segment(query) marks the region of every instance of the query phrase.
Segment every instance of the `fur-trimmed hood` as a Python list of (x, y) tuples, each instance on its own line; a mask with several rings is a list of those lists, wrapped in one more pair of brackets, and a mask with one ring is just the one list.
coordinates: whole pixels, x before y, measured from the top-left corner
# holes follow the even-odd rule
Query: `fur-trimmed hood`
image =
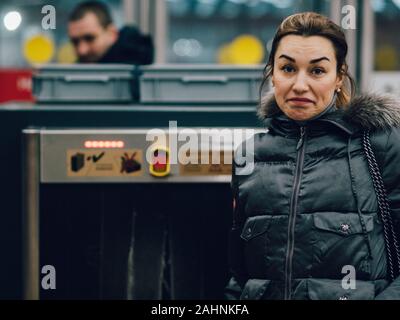
[[(400, 127), (400, 101), (393, 96), (385, 95), (370, 94), (368, 95), (361, 95), (356, 97), (344, 108), (338, 109), (337, 111), (345, 121), (351, 125), (359, 128), (365, 130), (388, 129), (392, 127)], [(262, 101), (258, 109), (257, 114), (262, 121), (275, 116), (282, 113), (277, 104), (273, 93), (268, 93)]]

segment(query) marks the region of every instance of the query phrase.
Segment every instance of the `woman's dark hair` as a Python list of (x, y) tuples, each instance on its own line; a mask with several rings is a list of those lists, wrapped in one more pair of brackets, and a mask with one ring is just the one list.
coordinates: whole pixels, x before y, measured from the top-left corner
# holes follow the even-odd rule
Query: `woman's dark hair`
[(344, 33), (340, 27), (325, 16), (312, 12), (305, 12), (292, 15), (286, 18), (279, 26), (273, 40), (268, 62), (264, 70), (264, 78), (261, 85), (260, 92), (262, 93), (264, 85), (273, 73), (273, 69), (275, 60), (275, 55), (280, 41), (283, 37), (288, 35), (313, 36), (321, 36), (330, 40), (333, 45), (337, 62), (337, 73), (342, 75), (344, 79), (341, 91), (337, 94), (336, 103), (337, 107), (342, 108), (346, 106), (353, 97), (355, 93), (355, 82), (348, 72), (348, 66), (346, 62), (346, 58), (348, 50), (348, 46)]

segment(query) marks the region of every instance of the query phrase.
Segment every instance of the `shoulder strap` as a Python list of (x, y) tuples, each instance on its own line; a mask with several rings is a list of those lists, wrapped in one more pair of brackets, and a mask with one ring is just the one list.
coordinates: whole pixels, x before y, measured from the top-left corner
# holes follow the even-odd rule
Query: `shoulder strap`
[(394, 230), (392, 217), (388, 199), (382, 177), (371, 143), (369, 131), (364, 131), (362, 140), (364, 152), (366, 156), (370, 173), (372, 178), (378, 204), (379, 216), (382, 222), (383, 226), (385, 245), (387, 253), (387, 260), (390, 279), (392, 281), (400, 274), (400, 257), (399, 242)]

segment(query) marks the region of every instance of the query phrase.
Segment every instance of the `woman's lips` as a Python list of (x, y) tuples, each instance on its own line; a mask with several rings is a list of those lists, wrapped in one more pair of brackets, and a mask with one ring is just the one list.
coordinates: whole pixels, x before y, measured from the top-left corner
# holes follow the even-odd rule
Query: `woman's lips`
[(295, 98), (293, 99), (289, 99), (289, 102), (291, 102), (297, 105), (304, 105), (308, 104), (313, 103), (313, 101), (308, 99), (300, 98)]

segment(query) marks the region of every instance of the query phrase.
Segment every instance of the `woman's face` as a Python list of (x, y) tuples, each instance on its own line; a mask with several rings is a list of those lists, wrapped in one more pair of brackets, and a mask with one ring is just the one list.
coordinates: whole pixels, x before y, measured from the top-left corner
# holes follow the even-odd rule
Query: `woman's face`
[(283, 112), (290, 118), (296, 120), (306, 120), (313, 117), (322, 112), (332, 99), (335, 91), (342, 85), (342, 79), (338, 75), (336, 70), (337, 65), (334, 48), (331, 41), (321, 36), (311, 36), (307, 37), (296, 35), (287, 35), (280, 40), (275, 56), (275, 60), (273, 68), (272, 81), (275, 88), (275, 98), (278, 105)]

